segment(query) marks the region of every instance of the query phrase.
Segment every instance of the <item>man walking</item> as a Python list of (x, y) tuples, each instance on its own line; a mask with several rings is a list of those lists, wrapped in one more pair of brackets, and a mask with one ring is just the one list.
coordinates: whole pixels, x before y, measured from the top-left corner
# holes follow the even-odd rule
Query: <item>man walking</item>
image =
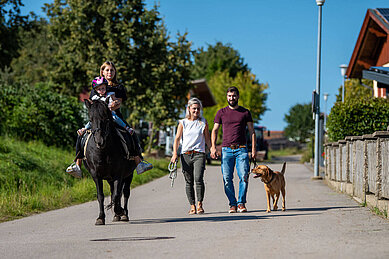
[[(214, 125), (211, 137), (211, 157), (215, 159), (218, 155), (216, 149), (216, 142), (219, 128), (221, 123), (223, 132), (221, 162), (221, 166), (224, 184), (224, 189), (230, 205), (229, 213), (242, 212), (247, 212), (245, 205), (248, 186), (249, 159), (246, 136), (246, 127), (247, 125), (252, 142), (252, 151), (251, 156), (254, 158), (256, 154), (256, 137), (253, 125), (253, 121), (250, 111), (238, 105), (239, 95), (239, 90), (235, 87), (231, 87), (227, 89), (227, 98), (228, 106), (218, 110), (214, 120)], [(233, 181), (233, 174), (235, 165), (239, 179), (239, 189), (238, 200), (236, 199)]]

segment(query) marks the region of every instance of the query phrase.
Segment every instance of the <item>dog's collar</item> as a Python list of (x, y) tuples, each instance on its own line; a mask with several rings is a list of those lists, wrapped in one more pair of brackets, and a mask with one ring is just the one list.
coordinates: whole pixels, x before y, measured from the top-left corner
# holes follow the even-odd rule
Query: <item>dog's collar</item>
[(272, 176), (270, 180), (270, 181), (267, 182), (262, 179), (262, 181), (266, 184), (270, 184), (274, 179), (275, 174), (272, 172)]

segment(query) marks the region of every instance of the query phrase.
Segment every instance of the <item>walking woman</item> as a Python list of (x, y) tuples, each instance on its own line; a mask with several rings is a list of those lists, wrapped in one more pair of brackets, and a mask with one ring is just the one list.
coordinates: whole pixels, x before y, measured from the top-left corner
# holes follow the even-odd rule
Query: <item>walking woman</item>
[[(201, 101), (196, 98), (191, 98), (188, 102), (186, 113), (186, 117), (182, 120), (180, 120), (173, 146), (173, 155), (170, 162), (176, 162), (178, 157), (177, 151), (179, 146), (180, 141), (182, 138), (181, 158), (182, 170), (186, 183), (186, 193), (190, 206), (189, 214), (200, 214), (204, 213), (203, 204), (203, 200), (205, 191), (205, 187), (203, 179), (205, 167), (206, 155), (205, 145), (210, 146), (210, 135), (207, 120), (201, 117), (202, 105)], [(195, 200), (194, 181), (196, 184), (197, 208), (196, 210)]]

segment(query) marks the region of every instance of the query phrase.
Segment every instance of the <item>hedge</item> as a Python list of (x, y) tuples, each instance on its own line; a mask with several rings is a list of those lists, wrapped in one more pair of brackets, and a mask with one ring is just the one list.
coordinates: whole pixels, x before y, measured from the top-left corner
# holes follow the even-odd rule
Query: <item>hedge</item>
[(327, 130), (330, 141), (336, 141), (343, 139), (347, 136), (360, 136), (366, 134), (371, 134), (377, 131), (383, 131), (387, 129), (389, 122), (389, 100), (382, 98), (365, 98), (358, 100), (355, 99), (347, 100), (343, 103), (338, 101), (332, 108), (327, 121)]
[(22, 140), (40, 140), (47, 145), (64, 146), (73, 146), (76, 138), (76, 130), (82, 126), (85, 121), (83, 113), (83, 106), (75, 97), (71, 97), (57, 93), (52, 85), (47, 83), (39, 83), (33, 86), (16, 83), (11, 85), (0, 82), (0, 86), (2, 90), (0, 97), (0, 107), (1, 111), (0, 116), (0, 134), (16, 137)]

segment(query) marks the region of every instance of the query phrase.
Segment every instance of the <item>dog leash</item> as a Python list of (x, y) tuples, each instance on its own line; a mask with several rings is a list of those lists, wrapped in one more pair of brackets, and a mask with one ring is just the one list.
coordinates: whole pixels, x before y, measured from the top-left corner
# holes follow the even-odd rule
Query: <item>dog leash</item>
[(177, 161), (173, 162), (175, 163), (171, 162), (169, 163), (168, 168), (168, 169), (170, 173), (169, 172), (169, 177), (171, 180), (171, 187), (173, 187), (175, 178), (177, 177)]
[[(254, 168), (256, 168), (257, 164), (256, 162), (256, 158), (255, 157), (252, 159), (250, 159), (249, 164), (249, 175), (251, 173)], [(253, 163), (253, 168), (251, 168), (251, 166)]]

